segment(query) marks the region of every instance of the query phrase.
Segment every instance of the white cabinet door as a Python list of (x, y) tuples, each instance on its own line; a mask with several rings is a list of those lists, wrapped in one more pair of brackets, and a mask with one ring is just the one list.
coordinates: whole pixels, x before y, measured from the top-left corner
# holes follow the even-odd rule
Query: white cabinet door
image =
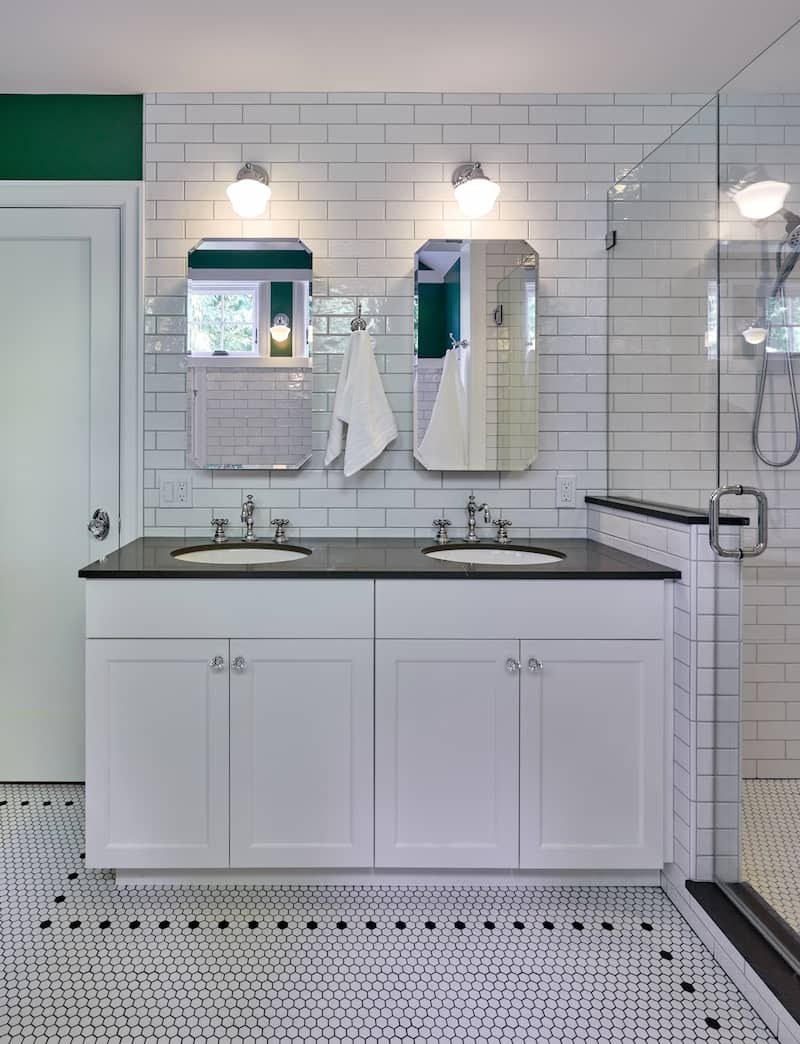
[[(87, 641), (86, 742), (87, 865), (126, 868), (227, 867), (228, 861), (228, 640), (117, 639)], [(219, 655), (222, 664), (215, 669), (210, 660)]]
[[(520, 865), (525, 868), (637, 869), (661, 867), (663, 858), (663, 779), (664, 713), (663, 644), (658, 641), (565, 641), (522, 642), (521, 731)], [(531, 671), (530, 659), (541, 661), (541, 669)]]
[(518, 741), (519, 675), (506, 670), (506, 659), (518, 659), (518, 641), (406, 640), (378, 640), (376, 644), (376, 863), (379, 867), (515, 867), (518, 861)]
[(373, 863), (373, 643), (370, 639), (232, 640), (231, 644), (231, 865), (242, 867), (366, 867)]

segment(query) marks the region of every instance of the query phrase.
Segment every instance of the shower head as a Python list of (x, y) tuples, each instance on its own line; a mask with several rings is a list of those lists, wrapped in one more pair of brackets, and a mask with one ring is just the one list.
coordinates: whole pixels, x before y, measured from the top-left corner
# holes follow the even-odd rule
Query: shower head
[(775, 257), (776, 267), (776, 277), (772, 292), (773, 298), (783, 291), (786, 282), (796, 266), (800, 252), (800, 217), (790, 211), (783, 211), (786, 222), (786, 234), (777, 249)]

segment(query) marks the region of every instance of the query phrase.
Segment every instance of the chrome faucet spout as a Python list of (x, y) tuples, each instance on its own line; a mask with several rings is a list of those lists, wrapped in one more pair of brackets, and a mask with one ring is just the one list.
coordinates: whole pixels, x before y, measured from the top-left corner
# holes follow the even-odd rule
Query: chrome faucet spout
[(484, 523), (488, 525), (491, 521), (491, 511), (487, 503), (477, 504), (474, 494), (470, 494), (467, 505), (468, 523), (468, 528), (466, 540), (470, 543), (478, 542), (478, 538), (476, 530), (476, 515), (479, 510), (483, 512)]
[(255, 507), (253, 495), (249, 494), (242, 505), (241, 516), (241, 520), (246, 528), (244, 539), (247, 542), (254, 542), (258, 539), (255, 534), (254, 529), (254, 513)]

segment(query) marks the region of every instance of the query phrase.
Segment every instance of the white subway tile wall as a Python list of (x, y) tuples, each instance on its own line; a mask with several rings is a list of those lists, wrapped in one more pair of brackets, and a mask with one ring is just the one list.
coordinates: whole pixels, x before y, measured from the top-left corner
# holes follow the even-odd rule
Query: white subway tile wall
[(252, 367), (237, 366), (232, 360), (229, 366), (194, 364), (189, 371), (189, 400), (192, 404), (187, 417), (187, 442), (190, 447), (189, 462), (192, 467), (230, 468), (236, 466), (298, 468), (311, 456), (311, 420), (312, 374), (308, 367), (287, 366)]
[[(740, 591), (741, 567), (738, 560), (716, 558), (708, 543), (708, 526), (689, 526), (605, 507), (589, 506), (588, 535), (598, 541), (680, 570), (683, 577), (674, 583), (673, 626), (673, 861), (684, 878), (710, 880), (714, 877), (715, 853), (717, 872), (727, 880), (738, 880), (738, 823), (740, 780), (739, 670), (740, 644)], [(739, 527), (723, 527), (726, 545), (739, 539)]]
[[(511, 518), (518, 534), (584, 535), (585, 509), (555, 509), (556, 472), (575, 473), (578, 491), (605, 492), (606, 190), (705, 99), (686, 95), (485, 95), (478, 101), (439, 94), (304, 95), (268, 92), (256, 94), (146, 95), (145, 532), (150, 535), (208, 534), (211, 514), (235, 509), (248, 491), (256, 495), (258, 531), (275, 512), (291, 518), (293, 536), (430, 535), (432, 519), (446, 511), (456, 525), (470, 489), (479, 487), (495, 511)], [(192, 471), (193, 506), (158, 508), (159, 481), (167, 471), (186, 469), (185, 283), (187, 251), (199, 238), (230, 235), (300, 237), (314, 253), (313, 458), (300, 472), (249, 473)], [(541, 255), (539, 312), (540, 452), (533, 466), (526, 471), (478, 474), (428, 472), (414, 463), (412, 449), (413, 253), (428, 237), (526, 238)], [(376, 356), (401, 435), (369, 469), (346, 481), (339, 467), (324, 470), (322, 459), (336, 379), (357, 300), (361, 302), (376, 343)], [(450, 178), (455, 165), (476, 158), (503, 187), (498, 208), (489, 219), (464, 220), (453, 199)], [(224, 190), (245, 159), (267, 166), (274, 194), (264, 218), (245, 222), (233, 214)]]

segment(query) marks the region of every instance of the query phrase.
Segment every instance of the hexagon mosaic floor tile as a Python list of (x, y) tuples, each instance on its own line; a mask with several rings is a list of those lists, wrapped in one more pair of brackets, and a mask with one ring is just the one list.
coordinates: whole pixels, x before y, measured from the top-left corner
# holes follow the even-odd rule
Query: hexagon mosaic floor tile
[(80, 786), (18, 785), (0, 787), (0, 1040), (5, 1044), (75, 1041), (85, 1044), (170, 1040), (215, 1041), (261, 1040), (406, 1041), (755, 1042), (775, 1039), (659, 889), (623, 887), (358, 887), (354, 886), (115, 888), (111, 874), (83, 866), (83, 790)]
[(744, 781), (742, 829), (742, 876), (796, 931), (800, 931), (800, 779), (749, 779)]

